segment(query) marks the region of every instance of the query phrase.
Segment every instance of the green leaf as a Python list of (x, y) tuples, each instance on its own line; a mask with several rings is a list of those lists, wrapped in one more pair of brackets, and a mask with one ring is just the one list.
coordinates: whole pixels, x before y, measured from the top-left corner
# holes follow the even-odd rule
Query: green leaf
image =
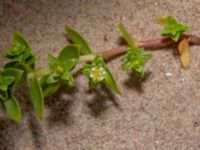
[(38, 59), (38, 57), (36, 56), (32, 56), (34, 55), (31, 56), (27, 58), (26, 57), (25, 64), (31, 65), (35, 63)]
[(177, 42), (179, 39), (182, 33), (186, 32), (187, 30), (188, 32), (188, 26), (182, 24), (177, 21), (174, 17), (170, 16), (169, 16), (166, 18), (167, 22), (164, 27), (162, 31), (161, 30), (161, 35), (166, 37), (170, 37), (173, 41)]
[(77, 59), (78, 60), (80, 56), (80, 47), (76, 45), (71, 44), (69, 45), (68, 45), (65, 47), (63, 49), (60, 53), (58, 57), (58, 58), (61, 62), (65, 62), (65, 61), (73, 59)]
[(64, 70), (69, 72), (73, 70), (76, 66), (78, 64), (78, 60), (76, 59), (71, 59), (67, 61), (64, 63), (60, 65), (63, 66)]
[(23, 45), (28, 48), (30, 47), (28, 43), (25, 39), (19, 32), (15, 32), (14, 35), (14, 42), (16, 42), (20, 44), (21, 45)]
[(60, 74), (53, 72), (55, 73), (50, 74), (47, 79), (46, 82), (48, 84), (52, 84), (56, 83), (60, 81), (61, 75)]
[(67, 86), (72, 87), (75, 85), (75, 82), (72, 75), (67, 72), (66, 72), (62, 75), (61, 79), (62, 78), (64, 82)]
[(135, 48), (137, 48), (137, 44), (136, 41), (135, 43), (133, 39), (126, 29), (124, 25), (120, 22), (118, 26), (119, 26), (119, 28), (122, 33), (123, 37), (126, 41), (130, 47)]
[(8, 96), (8, 92), (6, 91), (0, 90), (0, 100), (4, 100), (3, 101), (7, 100)]
[(73, 41), (73, 43), (81, 46), (80, 49), (81, 54), (85, 54), (84, 55), (88, 54), (92, 54), (93, 52), (89, 45), (86, 41), (81, 34), (71, 27), (67, 25), (65, 27), (68, 37)]
[(48, 61), (51, 68), (52, 69), (54, 70), (57, 66), (58, 64), (58, 59), (51, 54), (49, 52), (48, 57)]
[(20, 107), (18, 102), (14, 96), (11, 96), (7, 101), (3, 101), (5, 102), (3, 103), (5, 108), (5, 111), (8, 117), (17, 122), (20, 123), (22, 119), (22, 115)]
[(19, 62), (13, 61), (11, 62), (10, 62), (6, 64), (5, 64), (4, 68), (15, 68), (18, 63)]
[(34, 76), (33, 77), (29, 79), (30, 93), (31, 98), (32, 102), (33, 105), (37, 115), (40, 119), (43, 119), (44, 107), (44, 101), (42, 89), (40, 85), (40, 83), (38, 79)]
[(14, 82), (15, 78), (11, 76), (3, 76), (1, 72), (0, 75), (0, 90), (5, 91), (7, 91), (8, 87), (9, 86)]
[(14, 78), (14, 83), (13, 84), (14, 86), (19, 85), (20, 81), (21, 81), (21, 77), (22, 77), (24, 71), (16, 68), (6, 68), (2, 73), (3, 76), (10, 76)]
[(46, 97), (54, 94), (59, 88), (61, 84), (61, 82), (54, 83), (50, 84), (47, 83), (47, 80), (48, 76), (43, 76), (40, 81), (40, 82), (42, 89), (44, 97)]
[(58, 83), (50, 84), (43, 84), (42, 87), (43, 93), (45, 98), (46, 97), (47, 97), (55, 93), (59, 88), (61, 84), (59, 81)]
[(4, 76), (4, 80), (6, 85), (10, 85), (14, 82), (15, 78), (11, 76)]
[(112, 74), (108, 68), (106, 66), (106, 70), (108, 74), (108, 75), (105, 80), (106, 85), (116, 92), (120, 94), (121, 94), (121, 90), (117, 84)]

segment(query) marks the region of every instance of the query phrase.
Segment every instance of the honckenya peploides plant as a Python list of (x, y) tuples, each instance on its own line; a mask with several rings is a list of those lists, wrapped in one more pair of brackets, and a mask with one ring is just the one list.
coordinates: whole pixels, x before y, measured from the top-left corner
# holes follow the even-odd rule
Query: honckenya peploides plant
[(196, 36), (184, 33), (188, 30), (188, 26), (181, 24), (173, 16), (167, 16), (169, 17), (159, 19), (159, 21), (164, 27), (161, 32), (162, 38), (153, 40), (135, 42), (122, 23), (119, 23), (119, 29), (121, 32), (123, 37), (127, 43), (127, 46), (116, 48), (100, 53), (96, 53), (90, 46), (80, 33), (71, 27), (67, 25), (65, 27), (67, 35), (73, 44), (69, 44), (63, 48), (58, 56), (48, 55), (48, 61), (49, 67), (37, 69), (35, 67), (38, 57), (32, 54), (32, 48), (20, 33), (15, 33), (14, 35), (13, 42), (10, 49), (6, 51), (4, 56), (10, 60), (0, 71), (0, 99), (1, 105), (4, 110), (6, 115), (13, 120), (20, 123), (22, 119), (22, 115), (19, 102), (14, 95), (15, 89), (19, 86), (28, 83), (30, 91), (30, 97), (37, 116), (41, 119), (43, 119), (44, 111), (44, 98), (53, 94), (64, 84), (68, 87), (72, 87), (75, 86), (75, 80), (73, 77), (72, 70), (81, 62), (85, 62), (82, 72), (86, 77), (91, 88), (94, 88), (103, 83), (116, 93), (121, 94), (121, 90), (107, 65), (105, 61), (120, 55), (125, 54), (122, 58), (122, 69), (125, 71), (131, 71), (139, 77), (143, 78), (145, 74), (144, 66), (153, 56), (143, 51), (146, 49), (157, 48), (177, 44), (181, 63), (184, 69), (188, 69), (190, 60), (189, 43), (200, 45), (200, 38)]

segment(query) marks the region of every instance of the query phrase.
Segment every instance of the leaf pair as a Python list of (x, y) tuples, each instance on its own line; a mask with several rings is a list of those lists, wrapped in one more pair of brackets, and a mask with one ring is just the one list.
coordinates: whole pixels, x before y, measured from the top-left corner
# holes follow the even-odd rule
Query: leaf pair
[(132, 70), (137, 75), (142, 78), (144, 75), (144, 66), (152, 57), (152, 55), (151, 54), (147, 54), (145, 53), (143, 48), (138, 48), (137, 43), (135, 42), (122, 23), (120, 23), (119, 26), (119, 28), (122, 33), (123, 38), (125, 39), (130, 47), (127, 49), (127, 53), (122, 59), (123, 62), (122, 69), (126, 71)]
[(70, 72), (74, 69), (78, 62), (80, 54), (80, 47), (76, 45), (70, 44), (63, 49), (59, 55), (58, 58), (55, 57), (50, 54), (49, 53), (48, 59), (51, 71), (50, 75), (46, 76), (43, 77), (41, 81), (42, 87), (44, 94), (45, 97), (51, 95), (57, 91), (61, 84), (61, 82), (64, 82), (66, 85), (71, 87), (74, 86), (74, 80)]
[[(102, 57), (100, 56), (96, 56), (94, 60), (89, 64), (84, 65), (83, 72), (84, 75), (89, 78), (89, 85), (92, 87), (94, 87), (99, 84), (104, 83), (113, 90), (118, 93), (121, 93), (121, 91), (117, 84), (116, 83), (115, 79), (114, 79), (112, 74), (106, 65)], [(92, 50), (87, 42), (80, 33), (76, 31), (76, 30), (69, 26), (66, 26), (66, 30), (68, 37), (72, 40), (74, 44), (76, 44), (80, 46), (80, 53), (84, 55), (95, 54)]]

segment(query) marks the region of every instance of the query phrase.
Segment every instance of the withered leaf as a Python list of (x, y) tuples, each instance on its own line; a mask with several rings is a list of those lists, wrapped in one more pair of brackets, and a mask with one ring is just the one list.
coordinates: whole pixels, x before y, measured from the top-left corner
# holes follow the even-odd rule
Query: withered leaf
[(180, 61), (184, 69), (188, 69), (189, 68), (190, 60), (190, 53), (189, 46), (189, 42), (187, 37), (185, 37), (182, 39), (181, 40), (178, 45), (178, 49), (180, 57)]

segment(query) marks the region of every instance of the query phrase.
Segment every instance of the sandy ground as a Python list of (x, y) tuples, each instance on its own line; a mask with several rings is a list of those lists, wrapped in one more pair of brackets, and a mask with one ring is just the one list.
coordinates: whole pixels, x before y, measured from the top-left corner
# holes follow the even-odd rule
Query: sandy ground
[[(191, 49), (192, 60), (190, 69), (186, 71), (181, 68), (178, 58), (174, 51), (173, 47), (154, 51), (150, 51), (154, 56), (152, 60), (146, 65), (146, 76), (144, 80), (139, 80), (131, 74), (123, 73), (120, 69), (120, 59), (113, 60), (109, 65), (123, 91), (123, 95), (118, 95), (111, 93), (107, 88), (101, 88), (96, 91), (88, 91), (87, 80), (82, 76), (78, 76), (76, 88), (72, 89), (62, 88), (57, 94), (46, 99), (45, 110), (45, 119), (42, 121), (37, 120), (29, 99), (26, 87), (23, 87), (17, 91), (18, 98), (23, 109), (23, 121), (21, 125), (17, 125), (11, 121), (0, 121), (0, 149), (17, 150), (34, 150), (38, 149), (51, 150), (150, 150), (196, 150), (200, 149), (200, 55), (200, 47), (192, 46)], [(17, 31), (23, 33), (35, 50), (34, 53), (40, 56), (38, 67), (47, 66), (47, 54), (52, 53), (56, 55), (67, 43), (64, 33), (64, 25), (69, 24), (73, 26), (87, 38), (93, 49), (100, 52), (106, 49), (119, 46), (119, 42), (120, 34), (117, 28), (118, 21), (122, 21), (137, 40), (157, 38), (162, 27), (156, 23), (156, 18), (162, 16), (169, 15), (173, 15), (181, 21), (191, 26), (190, 32), (194, 34), (200, 34), (199, 26), (200, 22), (200, 0), (140, 0), (47, 0), (49, 1), (41, 0), (0, 0), (0, 49), (8, 49), (12, 39), (12, 32)], [(1, 66), (5, 63), (5, 59), (1, 58)]]

